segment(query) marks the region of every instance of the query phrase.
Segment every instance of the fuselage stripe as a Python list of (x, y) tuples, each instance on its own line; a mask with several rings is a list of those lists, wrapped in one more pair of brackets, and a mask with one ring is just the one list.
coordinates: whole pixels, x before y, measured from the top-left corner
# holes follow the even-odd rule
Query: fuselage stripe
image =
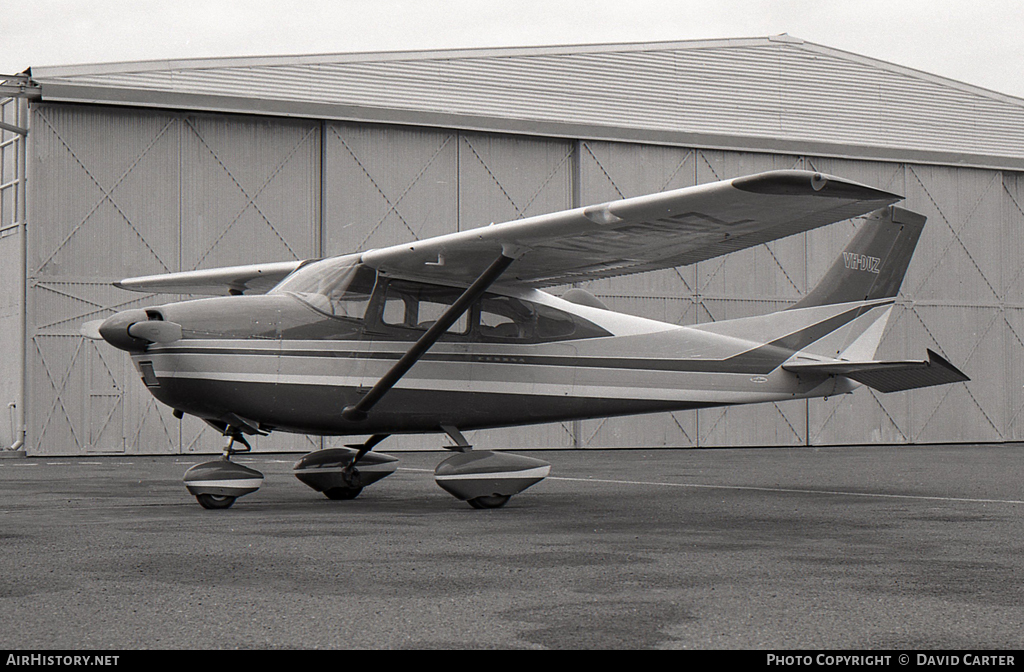
[[(764, 375), (776, 369), (796, 351), (855, 318), (864, 307), (858, 306), (777, 339), (725, 358), (713, 359), (682, 359), (521, 354), (511, 350), (501, 354), (490, 352), (449, 353), (433, 351), (423, 355), (421, 361), (548, 366), (578, 368), (646, 370), (650, 371), (727, 373)], [(149, 355), (195, 355), (268, 356), (294, 358), (372, 360), (397, 361), (406, 350), (374, 351), (350, 349), (328, 349), (290, 348), (287, 341), (270, 341), (267, 348), (196, 345), (173, 345), (150, 349)], [(518, 349), (546, 347), (542, 344), (538, 346), (509, 344)]]

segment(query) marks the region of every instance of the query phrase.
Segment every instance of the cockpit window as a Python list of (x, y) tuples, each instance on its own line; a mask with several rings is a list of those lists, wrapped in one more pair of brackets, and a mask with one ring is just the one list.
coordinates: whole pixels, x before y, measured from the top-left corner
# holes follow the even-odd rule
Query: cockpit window
[(293, 273), (273, 289), (270, 293), (283, 293), (293, 295), (319, 312), (336, 317), (355, 319), (363, 319), (376, 282), (376, 271), (359, 263), (351, 257), (341, 257), (319, 261), (302, 267)]

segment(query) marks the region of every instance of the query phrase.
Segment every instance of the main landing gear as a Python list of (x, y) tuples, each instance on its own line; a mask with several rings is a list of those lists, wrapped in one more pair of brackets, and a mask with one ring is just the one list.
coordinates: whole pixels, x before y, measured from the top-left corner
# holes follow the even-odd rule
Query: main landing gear
[(488, 451), (472, 451), (458, 454), (442, 462), (435, 470), (435, 481), (439, 487), (476, 509), (489, 509), (502, 507), (509, 501), (510, 497), (543, 480), (550, 471), (550, 465), (542, 460), (518, 455)]
[(488, 451), (475, 451), (458, 429), (450, 426), (441, 426), (457, 445), (453, 449), (459, 453), (442, 462), (435, 470), (435, 481), (437, 485), (457, 498), (467, 502), (475, 509), (489, 509), (502, 507), (509, 501), (510, 497), (543, 480), (550, 473), (550, 465), (542, 460), (513, 454)]
[(356, 498), (365, 486), (372, 484), (393, 473), (397, 468), (398, 459), (386, 454), (370, 453), (373, 447), (385, 439), (388, 435), (372, 435), (364, 444), (350, 445), (344, 448), (335, 448), (316, 451), (305, 456), (296, 463), (293, 470), (296, 477), (305, 484), (333, 500), (350, 500)]
[[(435, 481), (442, 489), (478, 509), (501, 508), (514, 495), (544, 479), (550, 471), (550, 464), (537, 459), (513, 454), (474, 450), (455, 427), (443, 427), (457, 445), (449, 449), (459, 452), (439, 464), (435, 471)], [(396, 471), (398, 459), (379, 453), (371, 453), (372, 448), (385, 439), (388, 435), (373, 435), (364, 444), (317, 451), (303, 457), (294, 467), (294, 473), (299, 480), (331, 499), (340, 500), (355, 499), (364, 488)]]

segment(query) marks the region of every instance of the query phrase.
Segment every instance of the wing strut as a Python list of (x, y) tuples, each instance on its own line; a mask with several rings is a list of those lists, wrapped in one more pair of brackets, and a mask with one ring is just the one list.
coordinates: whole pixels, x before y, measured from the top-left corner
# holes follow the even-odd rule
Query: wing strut
[(345, 420), (361, 422), (366, 419), (369, 411), (408, 371), (426, 352), (469, 308), (501, 275), (518, 256), (509, 256), (504, 247), (502, 253), (491, 264), (414, 344), (384, 376), (355, 404), (344, 408), (341, 414)]

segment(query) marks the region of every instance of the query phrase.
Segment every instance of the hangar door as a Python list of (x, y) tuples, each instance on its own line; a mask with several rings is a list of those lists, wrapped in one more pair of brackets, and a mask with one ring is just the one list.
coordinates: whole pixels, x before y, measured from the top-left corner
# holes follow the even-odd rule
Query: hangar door
[[(580, 447), (813, 445), (1019, 440), (1024, 437), (1024, 397), (1015, 374), (1024, 355), (1024, 306), (1019, 299), (1024, 277), (1024, 179), (1006, 171), (649, 146), (640, 144), (557, 140), (436, 129), (38, 104), (32, 110), (29, 150), (29, 437), (31, 454), (210, 452), (219, 448), (222, 439), (195, 419), (176, 420), (140, 386), (126, 356), (80, 337), (80, 323), (153, 301), (110, 286), (119, 277), (251, 262), (297, 259), (373, 248), (586, 204), (773, 169), (802, 168), (830, 172), (907, 195), (906, 206), (930, 218), (883, 340), (881, 357), (919, 358), (928, 347), (949, 358), (973, 378), (970, 383), (888, 396), (866, 389), (841, 398), (546, 425), (488, 432), (478, 440), (496, 447)], [(689, 267), (589, 283), (587, 287), (615, 309), (678, 324), (693, 324), (767, 312), (788, 306), (814, 285), (853, 231), (853, 224), (841, 224)], [(321, 440), (284, 435), (258, 439), (259, 450), (305, 450), (320, 447)], [(437, 437), (396, 438), (395, 448), (436, 448)]]
[[(218, 434), (196, 419), (177, 420), (140, 385), (126, 355), (80, 337), (80, 323), (153, 302), (153, 298), (116, 289), (109, 284), (122, 277), (233, 264), (315, 257), (320, 213), (319, 124), (312, 122), (182, 114), (81, 106), (35, 105), (32, 111), (30, 152), (29, 313), (29, 432), (32, 454), (209, 452), (222, 444)], [(286, 435), (258, 439), (258, 449), (295, 449), (311, 440)]]

